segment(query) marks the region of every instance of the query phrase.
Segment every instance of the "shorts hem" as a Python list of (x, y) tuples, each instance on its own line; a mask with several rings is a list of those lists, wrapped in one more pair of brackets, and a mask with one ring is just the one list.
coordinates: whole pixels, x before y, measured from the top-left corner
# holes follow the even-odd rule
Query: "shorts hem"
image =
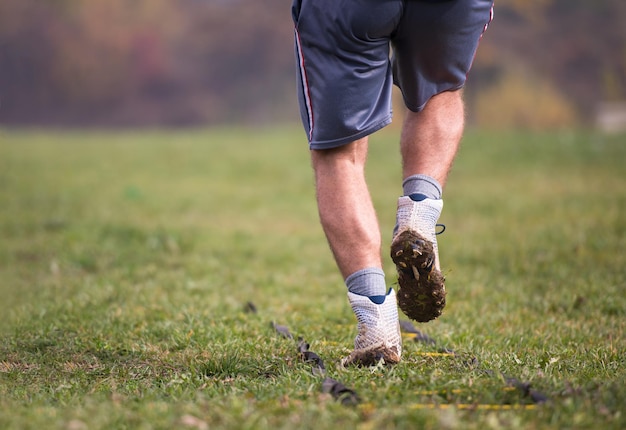
[(429, 96), (425, 102), (421, 106), (417, 106), (411, 103), (403, 96), (403, 100), (405, 105), (410, 111), (415, 112), (421, 112), (426, 106), (430, 100), (435, 96), (445, 92), (452, 92), (460, 90), (464, 88), (465, 84), (464, 82), (463, 84), (440, 90)]
[(387, 118), (364, 130), (349, 136), (337, 139), (321, 141), (311, 141), (308, 147), (312, 150), (320, 150), (336, 148), (352, 142), (370, 135), (390, 124), (392, 121), (392, 117), (390, 114)]

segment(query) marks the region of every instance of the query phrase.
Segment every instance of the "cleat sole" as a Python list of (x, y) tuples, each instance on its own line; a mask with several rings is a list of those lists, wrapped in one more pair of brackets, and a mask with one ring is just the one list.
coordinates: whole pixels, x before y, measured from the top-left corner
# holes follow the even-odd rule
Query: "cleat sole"
[(391, 257), (397, 267), (399, 288), (397, 296), (398, 305), (404, 314), (411, 319), (420, 322), (428, 322), (440, 316), (445, 306), (445, 280), (440, 271), (434, 268), (435, 257), (432, 243), (416, 232), (411, 230), (405, 230), (395, 237), (391, 246)]

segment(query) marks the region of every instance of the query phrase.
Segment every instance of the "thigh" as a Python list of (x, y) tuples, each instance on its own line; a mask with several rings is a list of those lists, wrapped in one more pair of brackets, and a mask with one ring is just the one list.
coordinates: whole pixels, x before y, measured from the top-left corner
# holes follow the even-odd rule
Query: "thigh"
[(389, 123), (391, 119), (391, 97), (392, 77), (389, 56), (389, 41), (400, 20), (403, 7), (403, 0), (294, 0), (292, 11), (295, 25), (300, 108), (303, 123), (308, 134), (311, 148), (322, 149), (339, 146), (365, 136)]
[(400, 87), (407, 107), (414, 111), (420, 111), (431, 97), (439, 93), (460, 88), (464, 85), (476, 52), (480, 38), (491, 20), (493, 0), (406, 0), (406, 6), (403, 17), (393, 41), (393, 71), (395, 83)]

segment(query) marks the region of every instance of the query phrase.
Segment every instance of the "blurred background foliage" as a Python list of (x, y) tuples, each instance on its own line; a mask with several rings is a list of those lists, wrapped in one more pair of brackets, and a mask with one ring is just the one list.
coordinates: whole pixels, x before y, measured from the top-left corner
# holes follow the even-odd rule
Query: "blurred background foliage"
[[(20, 126), (87, 126), (110, 127), (153, 126), (161, 127), (233, 123), (298, 122), (290, 0), (1, 0), (0, 5), (0, 124)], [(494, 21), (482, 41), (466, 91), (470, 123), (483, 127), (518, 127), (541, 129), (593, 124), (598, 104), (626, 100), (626, 1), (620, 0), (497, 0)]]

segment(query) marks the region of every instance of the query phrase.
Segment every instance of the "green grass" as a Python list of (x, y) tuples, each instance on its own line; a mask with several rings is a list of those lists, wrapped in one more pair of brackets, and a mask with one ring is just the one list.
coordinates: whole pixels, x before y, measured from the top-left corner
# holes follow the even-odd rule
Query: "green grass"
[[(405, 338), (404, 362), (392, 368), (340, 369), (337, 362), (349, 352), (356, 326), (341, 282), (319, 225), (306, 143), (297, 126), (253, 131), (229, 129), (170, 132), (98, 132), (0, 131), (0, 428), (114, 429), (205, 428), (554, 428), (626, 428), (626, 148), (624, 136), (603, 136), (588, 132), (532, 134), (468, 132), (446, 189), (446, 205), (441, 220), (448, 228), (439, 241), (448, 290), (448, 306), (439, 320), (418, 327), (438, 342), (433, 347)], [(368, 173), (386, 244), (390, 241), (399, 186), (397, 131), (390, 129), (373, 137)], [(278, 336), (270, 322), (286, 325), (294, 335), (304, 337), (324, 360), (328, 375), (356, 391), (362, 402), (349, 408), (322, 392), (321, 380), (299, 357), (295, 342)], [(551, 399), (539, 406), (519, 390), (509, 388), (503, 375), (519, 379)], [(392, 262), (384, 255), (389, 283), (394, 282)], [(454, 350), (456, 355), (436, 355), (443, 346)], [(244, 312), (248, 301), (257, 307), (258, 313)]]

